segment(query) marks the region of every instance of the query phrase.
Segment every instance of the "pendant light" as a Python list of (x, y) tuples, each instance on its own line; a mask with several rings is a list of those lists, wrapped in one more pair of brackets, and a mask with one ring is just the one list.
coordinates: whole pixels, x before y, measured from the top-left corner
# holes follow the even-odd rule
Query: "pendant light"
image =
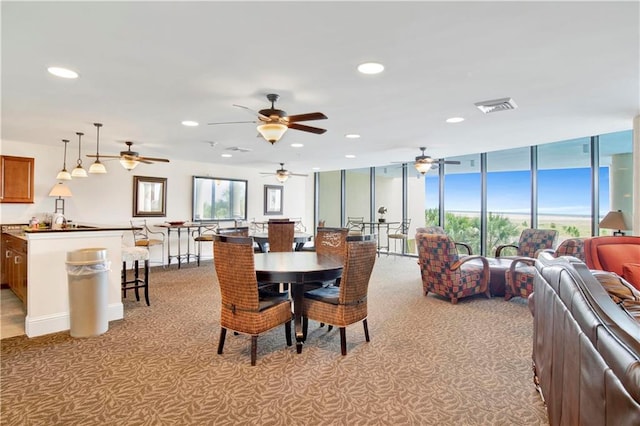
[(73, 177), (86, 177), (88, 176), (86, 170), (82, 167), (81, 150), (81, 137), (85, 134), (81, 132), (75, 132), (78, 136), (79, 140), (78, 147), (79, 145), (79, 152), (77, 162), (77, 167), (72, 170), (71, 175)]
[(100, 162), (99, 151), (99, 131), (102, 124), (100, 123), (94, 123), (95, 128), (96, 126), (97, 132), (96, 155), (96, 159), (94, 163), (89, 167), (89, 173), (96, 174), (103, 174), (107, 173), (105, 166)]
[(69, 140), (63, 139), (62, 141), (64, 144), (64, 154), (63, 167), (61, 171), (57, 174), (56, 179), (59, 180), (70, 180), (72, 179), (71, 175), (66, 169), (66, 161), (67, 145), (69, 142)]

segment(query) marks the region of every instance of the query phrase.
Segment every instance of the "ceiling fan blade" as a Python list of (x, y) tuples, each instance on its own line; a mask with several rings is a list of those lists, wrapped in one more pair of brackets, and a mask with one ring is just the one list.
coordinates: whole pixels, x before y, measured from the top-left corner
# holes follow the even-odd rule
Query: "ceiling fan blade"
[(309, 175), (305, 174), (289, 173), (289, 176), (295, 176), (306, 177)]
[(290, 123), (287, 128), (308, 132), (318, 134), (322, 134), (326, 132), (326, 129), (319, 128), (295, 123)]
[(209, 125), (230, 124), (235, 124), (254, 123), (258, 123), (255, 121), (233, 121), (231, 122), (219, 122), (207, 123)]
[(146, 157), (146, 156), (144, 157), (138, 157), (138, 160), (140, 161), (147, 160), (145, 161), (158, 162), (170, 162), (170, 160), (162, 158)]
[(309, 121), (314, 120), (327, 119), (326, 115), (320, 112), (315, 112), (311, 113), (301, 114), (289, 116), (287, 118), (290, 124), (291, 123), (303, 121)]
[[(118, 159), (122, 156), (116, 155), (101, 155), (98, 157), (103, 158), (111, 158)], [(87, 154), (86, 156), (92, 158), (96, 158), (99, 156), (91, 154)]]
[(461, 163), (460, 161), (450, 160), (443, 160), (441, 159), (436, 162), (440, 164), (445, 164), (460, 165)]
[(260, 118), (267, 120), (270, 118), (266, 116), (257, 111), (256, 111), (245, 106), (240, 105), (236, 104), (233, 104), (234, 108), (235, 107), (241, 108), (249, 112), (253, 115), (255, 115), (259, 117)]

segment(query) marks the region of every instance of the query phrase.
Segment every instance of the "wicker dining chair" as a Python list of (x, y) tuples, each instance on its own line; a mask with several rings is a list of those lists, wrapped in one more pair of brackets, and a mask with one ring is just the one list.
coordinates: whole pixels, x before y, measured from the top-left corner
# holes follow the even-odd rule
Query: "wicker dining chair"
[(376, 258), (377, 242), (374, 238), (370, 240), (348, 241), (346, 251), (340, 287), (324, 287), (305, 292), (303, 306), (303, 334), (306, 338), (309, 319), (335, 326), (340, 328), (341, 352), (343, 356), (347, 354), (346, 339), (346, 326), (362, 320), (366, 342), (370, 341), (367, 322), (367, 301), (368, 285)]
[[(347, 240), (349, 229), (346, 228), (318, 227), (315, 239), (315, 252), (320, 255), (334, 256), (338, 257), (343, 261), (346, 254)], [(340, 277), (339, 279), (320, 283), (309, 283), (307, 287), (315, 287), (333, 285), (339, 285), (340, 281)]]
[(252, 237), (216, 236), (214, 240), (214, 262), (221, 293), (221, 328), (217, 354), (222, 354), (227, 330), (250, 335), (251, 339), (251, 366), (256, 364), (258, 335), (284, 323), (287, 346), (292, 346), (291, 331), (291, 322), (292, 318), (291, 303), (286, 295), (260, 299), (258, 295), (258, 286), (254, 264), (253, 241)]
[(291, 221), (269, 221), (268, 226), (268, 236), (269, 252), (289, 252), (293, 251), (295, 222)]

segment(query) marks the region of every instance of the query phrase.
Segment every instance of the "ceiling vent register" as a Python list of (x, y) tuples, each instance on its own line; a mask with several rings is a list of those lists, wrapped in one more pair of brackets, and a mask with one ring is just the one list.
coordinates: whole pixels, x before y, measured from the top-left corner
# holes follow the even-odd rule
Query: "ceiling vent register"
[(485, 101), (478, 102), (474, 104), (480, 111), (486, 114), (496, 112), (516, 109), (518, 107), (515, 103), (512, 98), (502, 98), (500, 99)]

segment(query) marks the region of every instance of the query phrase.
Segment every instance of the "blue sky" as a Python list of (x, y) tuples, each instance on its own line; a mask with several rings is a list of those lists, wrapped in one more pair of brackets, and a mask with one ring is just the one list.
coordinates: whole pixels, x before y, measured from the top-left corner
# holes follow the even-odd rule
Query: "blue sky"
[[(591, 168), (579, 168), (577, 169), (538, 170), (538, 214), (591, 215), (590, 184)], [(530, 209), (530, 173), (526, 171), (513, 171), (511, 172), (490, 172), (487, 176), (488, 197), (487, 202), (489, 211), (504, 213), (528, 213)], [(448, 174), (445, 178), (446, 209), (454, 211), (478, 211), (480, 207), (480, 176), (477, 172), (466, 174)], [(600, 167), (600, 210), (603, 215), (609, 210), (609, 167)], [(426, 208), (438, 207), (438, 176), (426, 176)]]

